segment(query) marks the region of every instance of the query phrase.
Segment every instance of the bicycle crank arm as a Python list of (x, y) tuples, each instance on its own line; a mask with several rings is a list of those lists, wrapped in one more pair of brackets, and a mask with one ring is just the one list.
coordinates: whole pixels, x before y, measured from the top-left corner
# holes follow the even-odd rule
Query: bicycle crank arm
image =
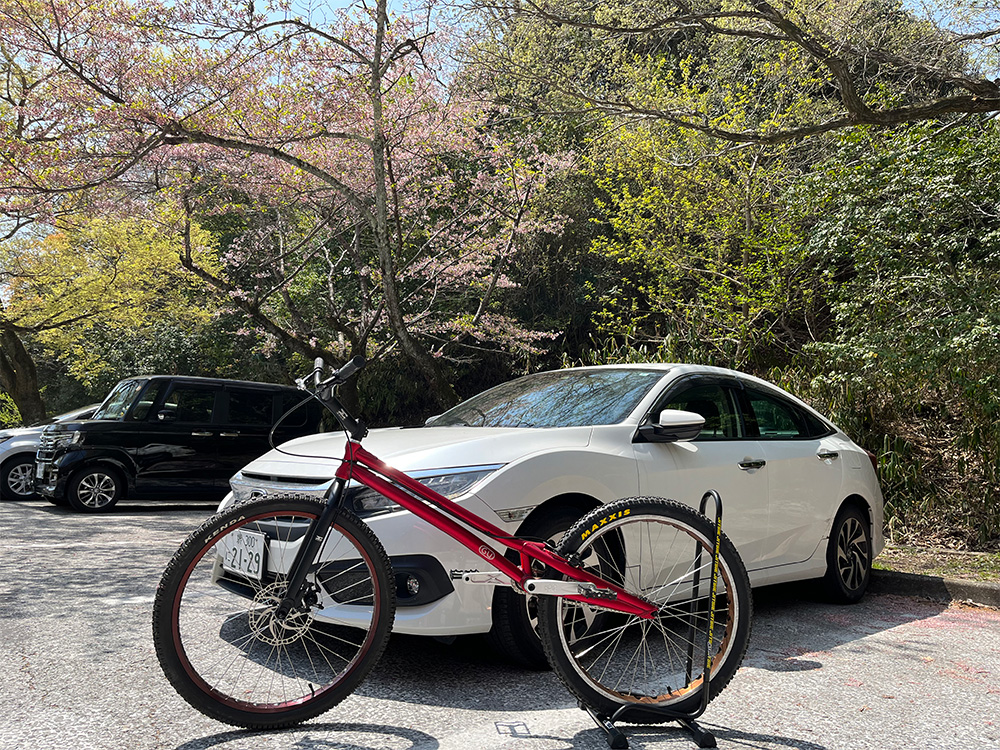
[(595, 584), (549, 579), (530, 579), (525, 582), (524, 589), (528, 594), (563, 596), (579, 596), (597, 599), (607, 599), (612, 600), (617, 599), (617, 593), (607, 589), (599, 589)]
[(637, 599), (626, 592), (621, 593), (608, 588), (603, 588), (594, 583), (551, 579), (528, 579), (524, 585), (524, 591), (528, 594), (557, 596), (599, 608), (638, 616), (643, 619), (652, 619), (657, 614), (657, 605)]

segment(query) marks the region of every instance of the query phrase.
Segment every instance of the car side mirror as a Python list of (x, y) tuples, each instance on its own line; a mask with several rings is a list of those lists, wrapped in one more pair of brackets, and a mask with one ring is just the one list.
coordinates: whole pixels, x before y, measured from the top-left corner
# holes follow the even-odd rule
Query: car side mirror
[(658, 422), (641, 425), (638, 430), (638, 441), (667, 443), (678, 442), (687, 442), (695, 439), (703, 429), (705, 422), (704, 417), (693, 412), (671, 409), (665, 409), (660, 413)]
[(176, 420), (177, 416), (175, 410), (165, 409), (161, 410), (157, 413), (157, 419), (161, 422), (172, 422)]

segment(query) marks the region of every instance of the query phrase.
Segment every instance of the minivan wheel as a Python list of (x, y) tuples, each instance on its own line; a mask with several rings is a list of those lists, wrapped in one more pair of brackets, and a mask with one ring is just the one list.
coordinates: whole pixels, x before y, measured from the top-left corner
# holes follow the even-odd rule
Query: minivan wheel
[(0, 473), (0, 496), (7, 500), (28, 500), (36, 498), (34, 487), (34, 476), (35, 460), (33, 455), (26, 455), (13, 459), (5, 465)]
[(67, 496), (70, 504), (75, 511), (91, 513), (105, 512), (111, 510), (121, 498), (124, 492), (124, 483), (117, 472), (102, 466), (87, 467), (76, 474), (69, 483)]
[(846, 505), (841, 508), (836, 517), (832, 528), (827, 551), (827, 571), (823, 580), (829, 600), (835, 603), (846, 604), (856, 603), (863, 597), (869, 582), (872, 566), (872, 545), (870, 525), (862, 510), (854, 505)]

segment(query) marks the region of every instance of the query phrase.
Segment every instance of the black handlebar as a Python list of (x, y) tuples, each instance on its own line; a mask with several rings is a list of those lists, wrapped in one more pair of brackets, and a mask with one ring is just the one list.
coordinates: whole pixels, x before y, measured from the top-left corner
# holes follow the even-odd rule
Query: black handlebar
[(356, 355), (338, 370), (333, 374), (333, 382), (344, 382), (366, 365), (366, 358), (361, 355)]
[[(296, 383), (300, 389), (307, 391), (330, 411), (352, 439), (360, 441), (367, 433), (367, 427), (348, 413), (339, 400), (335, 392), (336, 387), (344, 382), (365, 366), (367, 360), (359, 354), (350, 360), (332, 374), (329, 378), (323, 379), (324, 362), (322, 358), (315, 358), (313, 371), (305, 378), (297, 379)], [(312, 382), (312, 388), (307, 386), (307, 381), (311, 376)]]

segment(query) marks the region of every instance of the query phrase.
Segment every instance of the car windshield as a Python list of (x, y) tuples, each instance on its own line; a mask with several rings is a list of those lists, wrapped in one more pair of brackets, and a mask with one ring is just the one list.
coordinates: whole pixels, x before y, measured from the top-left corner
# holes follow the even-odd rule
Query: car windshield
[(503, 384), (477, 395), (430, 421), (427, 426), (451, 426), (455, 425), (497, 427), (564, 427), (615, 424), (625, 419), (655, 384), (661, 380), (666, 370), (629, 369), (567, 370), (530, 375)]
[(119, 383), (95, 413), (92, 419), (103, 420), (117, 420), (122, 419), (141, 391), (146, 382), (145, 380), (127, 380)]

